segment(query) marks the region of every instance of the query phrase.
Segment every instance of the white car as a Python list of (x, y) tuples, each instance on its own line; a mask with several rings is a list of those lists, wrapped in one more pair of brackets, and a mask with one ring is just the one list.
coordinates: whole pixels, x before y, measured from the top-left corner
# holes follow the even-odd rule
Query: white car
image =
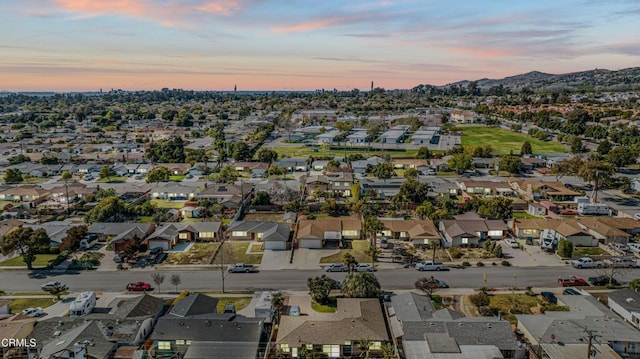
[(512, 248), (519, 248), (519, 245), (517, 241), (513, 239), (509, 238), (507, 238), (503, 241)]
[(627, 245), (630, 250), (635, 253), (640, 253), (640, 245), (639, 243), (635, 243), (631, 242), (627, 244)]
[(640, 213), (635, 213), (634, 215), (634, 219), (639, 220), (640, 220)]
[(35, 308), (27, 308), (21, 311), (21, 314), (24, 315), (31, 317), (38, 317), (44, 314), (43, 309), (39, 307)]
[(356, 265), (355, 270), (357, 272), (373, 272), (374, 270), (373, 266), (370, 264), (361, 264), (363, 263)]
[(50, 291), (54, 289), (55, 288), (63, 288), (63, 290), (67, 290), (68, 288), (66, 285), (60, 282), (51, 281), (42, 285), (41, 288), (44, 291)]

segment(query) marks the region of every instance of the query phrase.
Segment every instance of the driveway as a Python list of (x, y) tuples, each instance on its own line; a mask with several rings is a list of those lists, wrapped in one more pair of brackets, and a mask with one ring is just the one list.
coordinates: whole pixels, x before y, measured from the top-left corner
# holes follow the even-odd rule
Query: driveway
[(259, 269), (262, 270), (298, 269), (315, 270), (321, 269), (320, 261), (322, 257), (329, 256), (338, 253), (339, 249), (299, 249), (295, 250), (293, 263), (290, 263), (290, 251), (272, 251), (268, 250), (264, 251), (263, 258)]
[(522, 267), (540, 267), (544, 266), (547, 267), (558, 266), (556, 267), (566, 266), (566, 264), (553, 254), (542, 251), (540, 247), (535, 245), (528, 245), (524, 244), (524, 240), (516, 240), (520, 243), (524, 245), (524, 251), (517, 248), (512, 248), (503, 241), (499, 242), (502, 247), (504, 254), (509, 257), (508, 259), (513, 266)]

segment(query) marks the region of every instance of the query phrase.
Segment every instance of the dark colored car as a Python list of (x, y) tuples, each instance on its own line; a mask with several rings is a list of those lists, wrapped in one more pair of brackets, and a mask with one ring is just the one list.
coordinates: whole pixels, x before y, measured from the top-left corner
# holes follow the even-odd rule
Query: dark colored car
[(603, 286), (607, 285), (611, 283), (612, 285), (616, 286), (620, 285), (618, 281), (614, 278), (610, 278), (610, 277), (605, 275), (602, 275), (594, 277), (589, 277), (588, 279), (589, 283), (590, 283), (595, 286)]
[(553, 304), (557, 304), (557, 297), (551, 292), (542, 292), (539, 294), (549, 302)]
[(159, 247), (158, 247), (151, 249), (150, 254), (151, 255), (156, 255), (163, 252), (163, 249)]
[(163, 253), (158, 254), (155, 258), (154, 261), (155, 264), (159, 264), (163, 262), (168, 256), (168, 254), (163, 252)]
[(331, 289), (341, 289), (341, 282), (336, 280), (333, 280), (332, 284), (331, 285)]
[(141, 281), (137, 281), (139, 282), (133, 282), (128, 284), (126, 288), (129, 291), (148, 291), (152, 290), (151, 285), (147, 283)]
[(573, 288), (565, 288), (563, 292), (564, 295), (582, 295), (579, 291)]

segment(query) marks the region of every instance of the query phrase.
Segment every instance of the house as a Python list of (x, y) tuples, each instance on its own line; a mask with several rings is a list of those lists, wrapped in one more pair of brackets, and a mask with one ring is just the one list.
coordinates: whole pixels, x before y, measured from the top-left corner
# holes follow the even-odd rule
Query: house
[(351, 166), (353, 173), (364, 174), (368, 173), (369, 169), (374, 167), (378, 164), (386, 162), (383, 159), (377, 156), (373, 156), (362, 160), (351, 161)]
[(424, 145), (438, 143), (433, 141), (439, 131), (435, 129), (427, 129), (421, 128), (415, 131), (411, 137), (411, 143), (417, 145)]
[(461, 190), (465, 192), (470, 195), (491, 196), (499, 195), (508, 196), (515, 196), (516, 194), (514, 190), (510, 186), (508, 182), (488, 181), (479, 181), (468, 179), (461, 179), (456, 181)]
[(110, 240), (115, 253), (122, 252), (128, 243), (130, 241), (135, 240), (139, 243), (155, 230), (155, 224), (151, 223), (103, 223), (97, 222), (91, 224), (88, 228), (88, 233), (97, 235), (100, 242), (106, 242)]
[(386, 131), (381, 134), (379, 139), (381, 143), (386, 143), (395, 144), (402, 143), (406, 138), (409, 130), (409, 126), (405, 125), (399, 125), (393, 127)]
[(117, 176), (128, 176), (135, 175), (136, 171), (139, 166), (139, 164), (135, 164), (123, 163), (117, 165), (113, 167), (114, 172), (115, 171)]
[(340, 172), (337, 173), (328, 173), (327, 176), (329, 183), (327, 191), (331, 193), (335, 196), (344, 197), (351, 197), (351, 185), (354, 183), (353, 174), (350, 173)]
[(391, 162), (395, 169), (408, 169), (413, 168), (419, 170), (423, 170), (429, 167), (429, 162), (425, 159), (406, 159), (394, 158)]
[(598, 218), (590, 217), (580, 218), (580, 225), (584, 228), (600, 242), (604, 244), (615, 243), (620, 243), (625, 244), (629, 242), (632, 237), (640, 233), (640, 222), (632, 218), (610, 217), (604, 217)]
[[(361, 340), (366, 339), (371, 342), (371, 356), (380, 355), (382, 346), (390, 341), (384, 316), (379, 299), (337, 298), (337, 310), (333, 313), (324, 313), (321, 319), (314, 319), (307, 316), (281, 316), (278, 333), (275, 342), (276, 348), (294, 358), (299, 357), (303, 349), (323, 352), (330, 358), (360, 357), (362, 353), (358, 345)], [(290, 298), (289, 304), (295, 303), (296, 299), (300, 302), (304, 300), (309, 301), (308, 296), (299, 298)]]
[(446, 248), (453, 246), (478, 246), (481, 241), (488, 238), (489, 229), (485, 220), (480, 219), (458, 220), (442, 220), (439, 224), (439, 231), (443, 234), (444, 244)]
[(18, 203), (21, 202), (28, 202), (33, 209), (37, 204), (46, 201), (50, 196), (50, 192), (37, 186), (29, 185), (22, 185), (20, 186), (12, 187), (0, 192), (0, 200), (5, 201), (10, 201)]
[(151, 351), (155, 357), (174, 357), (179, 354), (181, 358), (197, 359), (210, 357), (233, 358), (248, 358), (259, 359), (264, 357), (267, 339), (267, 335), (262, 318), (250, 318), (234, 313), (216, 313), (217, 300), (201, 294), (187, 296), (180, 300), (169, 314), (159, 318), (154, 330), (150, 337), (152, 344)]
[(286, 169), (290, 172), (298, 171), (299, 172), (304, 172), (309, 171), (309, 166), (306, 158), (284, 158), (276, 160), (275, 165)]
[(356, 129), (350, 134), (346, 136), (348, 144), (353, 145), (363, 145), (370, 142), (371, 138), (367, 131), (363, 129)]
[(150, 191), (152, 199), (159, 199), (173, 201), (185, 201), (194, 198), (198, 195), (198, 188), (189, 186), (181, 183), (180, 184), (172, 182), (168, 182), (164, 183), (160, 183), (159, 185), (152, 187)]
[(456, 111), (458, 110), (454, 111), (450, 114), (450, 118), (451, 122), (455, 122), (459, 124), (473, 124), (475, 120), (476, 116), (473, 112), (465, 111)]
[(413, 219), (405, 220), (402, 218), (379, 218), (385, 228), (381, 234), (385, 237), (391, 239), (396, 239), (409, 241), (415, 246), (430, 246), (431, 242), (440, 245), (441, 239), (438, 231), (433, 222), (433, 221), (427, 219), (425, 220)]
[(623, 288), (609, 293), (607, 297), (607, 304), (611, 310), (616, 313), (631, 325), (637, 328), (640, 328), (640, 294), (628, 288)]
[(447, 308), (436, 310), (428, 297), (411, 292), (392, 296), (387, 310), (391, 331), (398, 344), (407, 359), (444, 358), (472, 358), (477, 359), (512, 358), (523, 357), (524, 352), (518, 342), (509, 322), (495, 318), (466, 318), (463, 313), (451, 310)]
[(28, 227), (34, 230), (43, 229), (45, 230), (50, 240), (50, 246), (54, 247), (58, 247), (62, 242), (66, 236), (67, 232), (70, 228), (80, 226), (84, 224), (72, 222), (70, 219), (67, 219), (62, 221), (54, 221), (46, 222), (39, 224), (25, 224), (24, 227)]
[(516, 315), (517, 321), (517, 328), (532, 345), (563, 343), (564, 345), (585, 344), (585, 328), (597, 334), (599, 343), (610, 346), (615, 352), (625, 357), (638, 357), (640, 353), (640, 332), (623, 320), (612, 315), (610, 310), (593, 296), (571, 295), (558, 296), (558, 302), (570, 308), (568, 312), (547, 311), (541, 315)]
[(541, 217), (547, 215), (547, 208), (538, 203), (528, 203), (527, 213), (533, 216)]
[(267, 171), (269, 167), (269, 163), (263, 162), (235, 162), (232, 166), (239, 172), (249, 172), (256, 177), (262, 177)]
[[(29, 336), (32, 332), (38, 319), (19, 314), (10, 317), (0, 318), (0, 345), (0, 355), (3, 355), (3, 358), (21, 358), (28, 357), (25, 351), (36, 348), (24, 348), (24, 345), (14, 345), (6, 340), (9, 339), (15, 339), (19, 341), (28, 340)], [(5, 302), (0, 300), (0, 309), (5, 307), (2, 302)], [(0, 312), (0, 317), (5, 317), (5, 313)]]
[(191, 168), (191, 164), (187, 163), (157, 163), (159, 164), (155, 164), (154, 168), (159, 168), (163, 167), (169, 170), (170, 174), (175, 176), (186, 175)]
[(131, 298), (114, 301), (111, 307), (105, 308), (99, 312), (91, 313), (81, 318), (69, 317), (56, 317), (39, 321), (30, 336), (35, 339), (40, 353), (39, 358), (83, 358), (89, 356), (96, 359), (111, 358), (118, 346), (137, 346), (142, 345), (152, 331), (158, 319), (164, 312), (166, 308), (164, 300), (150, 295), (142, 295)]
[(635, 178), (637, 179), (632, 179), (630, 182), (630, 189), (635, 191), (638, 192), (640, 191), (640, 178)]
[(49, 189), (50, 197), (51, 201), (66, 204), (68, 197), (69, 203), (71, 203), (83, 200), (87, 196), (93, 194), (98, 189), (94, 187), (88, 187), (84, 184), (77, 182), (79, 183), (71, 183), (67, 185), (63, 185)]
[(213, 241), (221, 241), (221, 222), (186, 222), (182, 223), (164, 222), (156, 227), (155, 231), (148, 236), (145, 241), (148, 243), (148, 249), (159, 248), (166, 250), (172, 249), (178, 242)]
[(516, 237), (524, 239), (530, 238), (537, 239), (544, 237), (549, 238), (553, 237), (553, 239), (558, 241), (562, 239), (568, 240), (572, 242), (574, 246), (598, 246), (598, 240), (583, 227), (578, 219), (543, 219), (513, 219), (512, 224), (513, 232)]
[(299, 248), (320, 249), (324, 247), (327, 242), (332, 242), (337, 246), (341, 245), (341, 241), (347, 239), (360, 239), (362, 234), (362, 226), (359, 219), (347, 217), (341, 218), (332, 218), (334, 217), (320, 220), (310, 220), (306, 219), (298, 221), (298, 228), (296, 234), (297, 243)]
[(332, 130), (320, 134), (316, 136), (317, 139), (319, 143), (329, 144), (334, 142), (334, 138), (340, 134), (340, 131), (336, 130)]
[[(580, 358), (586, 355), (586, 354), (589, 349), (589, 344), (585, 343), (577, 344), (567, 344), (560, 342), (556, 343), (544, 343), (536, 348), (531, 347), (544, 358), (558, 359), (567, 358)], [(618, 354), (607, 344), (600, 344), (594, 341), (591, 345), (591, 350), (590, 359), (622, 359), (622, 357)]]
[(290, 242), (291, 225), (287, 223), (256, 221), (236, 221), (231, 224), (225, 232), (225, 234), (229, 240), (252, 240), (264, 242), (264, 248), (268, 250), (287, 250)]
[(311, 175), (305, 178), (305, 192), (310, 195), (319, 192), (326, 192), (329, 187), (329, 179), (324, 175)]
[(508, 181), (513, 189), (519, 194), (532, 201), (549, 200), (556, 202), (575, 202), (576, 198), (581, 196), (581, 193), (573, 191), (567, 188), (560, 182), (545, 182), (535, 179), (524, 179), (510, 178)]
[(254, 191), (253, 184), (244, 182), (237, 184), (206, 184), (204, 189), (197, 195), (197, 199), (208, 199), (221, 204), (226, 208), (239, 209), (242, 205), (242, 204), (250, 199)]
[(370, 177), (360, 178), (361, 192), (361, 196), (365, 196), (370, 191), (375, 191), (378, 195), (379, 199), (391, 198), (397, 194), (398, 194), (401, 186), (406, 180), (405, 178), (392, 178), (384, 180)]

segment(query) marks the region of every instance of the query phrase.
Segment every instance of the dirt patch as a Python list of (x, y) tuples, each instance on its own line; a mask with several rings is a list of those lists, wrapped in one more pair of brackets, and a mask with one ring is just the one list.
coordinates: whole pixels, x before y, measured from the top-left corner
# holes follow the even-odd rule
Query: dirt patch
[(242, 219), (244, 221), (262, 221), (279, 222), (283, 222), (284, 212), (257, 212), (253, 213), (246, 213)]

